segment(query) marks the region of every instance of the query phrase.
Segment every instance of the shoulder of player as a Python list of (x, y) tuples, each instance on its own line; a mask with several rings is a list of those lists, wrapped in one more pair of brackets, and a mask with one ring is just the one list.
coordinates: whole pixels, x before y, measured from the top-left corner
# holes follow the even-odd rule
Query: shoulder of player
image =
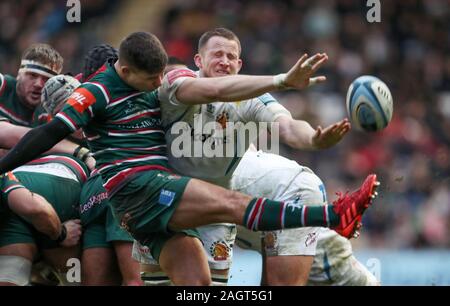
[(105, 99), (109, 103), (128, 96), (140, 93), (127, 85), (120, 79), (115, 71), (113, 71), (113, 67), (104, 66), (99, 70), (97, 71), (95, 75), (94, 75), (81, 85), (79, 88), (85, 88), (90, 91), (94, 94), (101, 94)]
[(264, 106), (268, 106), (272, 104), (273, 103), (279, 103), (271, 94), (267, 93), (266, 93), (262, 95), (254, 98), (246, 99), (248, 100), (237, 101), (233, 103), (223, 103), (238, 108), (242, 108), (255, 107), (258, 105), (263, 104)]
[(270, 93), (266, 93), (264, 94), (259, 96), (251, 100), (253, 100), (262, 103), (267, 106), (268, 105), (272, 103), (278, 103), (278, 102)]
[(77, 95), (76, 93), (95, 98), (96, 101), (101, 100), (105, 101), (107, 104), (126, 97), (137, 93), (137, 91), (130, 90), (128, 91), (124, 91), (123, 88), (119, 88), (115, 82), (106, 78), (102, 79), (92, 79), (87, 82), (82, 83), (74, 92), (75, 95)]
[(1, 74), (0, 72), (0, 96), (1, 96), (11, 91), (11, 90), (15, 90), (16, 86), (16, 78), (10, 75)]
[(158, 90), (157, 89), (152, 91), (146, 92), (142, 92), (138, 99), (141, 99), (145, 101), (150, 104), (150, 105), (159, 107), (161, 100), (160, 102)]
[(183, 78), (197, 78), (198, 76), (196, 72), (188, 68), (178, 68), (180, 69), (175, 69), (169, 72), (165, 75), (164, 80), (168, 82), (169, 85), (171, 85), (177, 80)]

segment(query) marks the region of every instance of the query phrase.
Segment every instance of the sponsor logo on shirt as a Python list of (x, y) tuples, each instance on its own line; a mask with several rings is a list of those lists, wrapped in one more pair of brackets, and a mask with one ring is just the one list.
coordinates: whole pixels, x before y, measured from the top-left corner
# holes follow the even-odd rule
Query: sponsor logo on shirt
[(229, 114), (225, 111), (216, 117), (216, 122), (218, 122), (222, 128), (223, 129), (225, 129), (227, 125), (227, 123), (229, 119)]
[(91, 92), (84, 88), (79, 88), (70, 96), (67, 103), (73, 107), (77, 112), (82, 113), (90, 106), (95, 103), (96, 99), (94, 95)]

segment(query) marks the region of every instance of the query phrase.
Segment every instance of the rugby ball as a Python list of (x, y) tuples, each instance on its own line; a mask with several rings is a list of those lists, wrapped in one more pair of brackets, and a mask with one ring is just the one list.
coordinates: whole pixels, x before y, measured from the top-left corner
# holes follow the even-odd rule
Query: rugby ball
[(354, 80), (349, 87), (346, 98), (346, 106), (348, 114), (353, 125), (357, 128), (364, 131), (371, 132), (382, 130), (388, 125), (392, 118), (393, 110), (393, 99), (390, 91), (387, 85), (377, 77), (366, 75), (365, 76), (361, 76)]

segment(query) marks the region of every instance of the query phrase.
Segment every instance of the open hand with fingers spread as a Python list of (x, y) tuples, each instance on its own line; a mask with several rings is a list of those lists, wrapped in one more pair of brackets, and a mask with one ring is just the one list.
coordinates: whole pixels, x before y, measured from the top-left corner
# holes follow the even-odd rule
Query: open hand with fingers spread
[(319, 125), (312, 139), (312, 144), (315, 149), (325, 149), (335, 145), (350, 131), (351, 125), (348, 119), (346, 118), (323, 129)]
[(314, 75), (317, 71), (328, 59), (328, 55), (325, 53), (318, 53), (313, 56), (308, 58), (308, 54), (304, 54), (290, 70), (285, 74), (281, 74), (276, 76), (274, 80), (275, 84), (281, 88), (290, 88), (303, 89), (309, 86), (326, 81), (326, 76), (320, 76), (314, 77)]

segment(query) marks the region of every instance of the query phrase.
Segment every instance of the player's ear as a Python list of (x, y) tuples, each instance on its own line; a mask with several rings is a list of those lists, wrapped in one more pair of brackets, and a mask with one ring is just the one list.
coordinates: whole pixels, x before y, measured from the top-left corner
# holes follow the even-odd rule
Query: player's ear
[(127, 66), (120, 66), (120, 69), (123, 75), (127, 76), (129, 75), (131, 71), (129, 67)]
[(238, 74), (241, 69), (243, 64), (243, 63), (241, 59), (238, 59), (238, 67), (237, 72)]
[(196, 68), (202, 69), (203, 67), (202, 62), (201, 55), (197, 53), (194, 57), (194, 61), (196, 66), (198, 67)]
[(22, 71), (24, 70), (19, 70), (16, 77), (16, 80), (20, 82), (23, 77), (24, 72)]

